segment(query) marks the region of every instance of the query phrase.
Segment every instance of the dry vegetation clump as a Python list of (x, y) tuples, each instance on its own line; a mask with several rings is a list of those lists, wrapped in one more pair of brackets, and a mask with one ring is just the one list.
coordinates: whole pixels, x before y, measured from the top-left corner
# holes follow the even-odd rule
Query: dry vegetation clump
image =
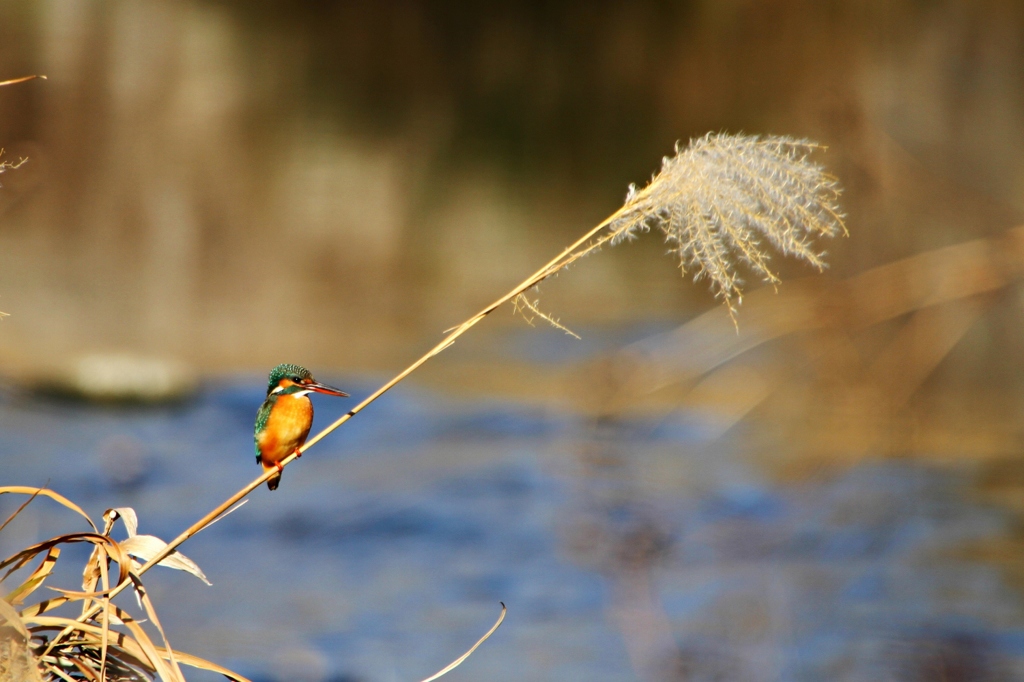
[[(0, 599), (0, 682), (75, 681), (101, 682), (140, 681), (185, 682), (182, 666), (212, 671), (237, 682), (250, 682), (240, 674), (201, 658), (172, 649), (140, 576), (153, 564), (183, 570), (210, 584), (197, 565), (155, 536), (137, 534), (137, 516), (132, 508), (108, 509), (103, 516), (104, 526), (101, 532), (84, 511), (68, 499), (49, 489), (18, 486), (0, 487), (0, 494), (13, 493), (30, 496), (0, 527), (0, 533), (38, 496), (46, 496), (83, 517), (92, 530), (63, 534), (29, 546), (0, 562), (0, 585), (18, 573), (21, 581)], [(47, 586), (56, 595), (25, 605), (51, 575), (60, 556), (63, 544), (90, 543), (94, 548), (83, 569), (81, 591)], [(496, 623), (468, 651), (423, 682), (432, 682), (459, 666), (498, 629), (506, 614), (504, 603)], [(128, 586), (132, 589), (141, 615), (135, 615), (112, 603), (111, 599)], [(121, 520), (128, 537), (118, 542), (111, 535), (117, 520)], [(156, 638), (142, 624), (148, 622)], [(38, 558), (38, 563), (28, 572), (28, 567)], [(219, 519), (237, 506), (218, 515)]]
[[(0, 527), (1, 532), (36, 496), (46, 496), (82, 516), (90, 525), (89, 531), (66, 533), (28, 547), (0, 562), (2, 584), (16, 574), (22, 579), (0, 599), (0, 678), (1, 682), (28, 680), (164, 680), (170, 682), (184, 682), (181, 665), (217, 672), (232, 680), (247, 682), (245, 677), (203, 659), (171, 649), (141, 577), (139, 560), (145, 561), (166, 545), (156, 537), (137, 534), (137, 518), (131, 507), (106, 510), (102, 532), (78, 505), (51, 490), (18, 486), (0, 487), (0, 494), (17, 493), (31, 496)], [(74, 543), (90, 543), (94, 548), (83, 570), (81, 590), (48, 587), (52, 594), (38, 594), (60, 559), (62, 546)], [(133, 615), (110, 601), (113, 587), (124, 584), (132, 586), (142, 615)], [(208, 583), (200, 568), (186, 557), (174, 551), (161, 565), (188, 571)], [(118, 541), (111, 536), (117, 519), (123, 522), (128, 538)], [(156, 642), (141, 624), (147, 621), (159, 636)], [(32, 596), (45, 596), (40, 601), (29, 601)]]

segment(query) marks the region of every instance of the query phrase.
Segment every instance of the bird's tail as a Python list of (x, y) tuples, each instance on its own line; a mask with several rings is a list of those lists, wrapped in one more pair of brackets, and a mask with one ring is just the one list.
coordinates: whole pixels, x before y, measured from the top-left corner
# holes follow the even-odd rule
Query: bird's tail
[(281, 478), (281, 472), (276, 470), (278, 468), (272, 465), (268, 466), (264, 464), (264, 471), (275, 470), (276, 474), (267, 480), (267, 487), (272, 491), (277, 489), (279, 485)]

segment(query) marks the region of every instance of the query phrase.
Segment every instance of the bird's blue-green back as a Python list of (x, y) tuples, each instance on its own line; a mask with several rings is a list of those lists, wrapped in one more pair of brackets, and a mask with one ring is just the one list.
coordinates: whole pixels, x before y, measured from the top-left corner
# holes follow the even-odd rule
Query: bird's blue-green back
[(261, 433), (265, 428), (269, 419), (274, 405), (278, 397), (276, 394), (270, 394), (265, 400), (259, 409), (257, 415), (254, 430), (254, 442), (256, 459), (258, 463), (261, 461), (261, 454), (258, 440)]

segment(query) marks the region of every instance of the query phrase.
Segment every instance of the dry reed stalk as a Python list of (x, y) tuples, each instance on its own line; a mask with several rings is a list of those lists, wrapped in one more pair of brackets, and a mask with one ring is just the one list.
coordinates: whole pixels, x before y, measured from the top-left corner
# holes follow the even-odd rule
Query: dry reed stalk
[[(767, 282), (779, 281), (768, 266), (769, 256), (761, 241), (768, 241), (777, 251), (806, 261), (820, 269), (824, 267), (823, 255), (812, 246), (813, 238), (846, 232), (836, 202), (839, 192), (835, 179), (825, 173), (823, 168), (807, 159), (816, 144), (784, 137), (759, 137), (708, 134), (663, 160), (662, 169), (642, 191), (631, 186), (625, 204), (512, 289), (461, 324), (448, 330), (444, 339), (345, 414), (308, 440), (300, 450), (280, 461), (285, 467), (445, 349), (495, 310), (508, 302), (526, 300), (524, 294), (567, 266), (608, 244), (615, 244), (657, 227), (678, 256), (683, 271), (693, 271), (695, 279), (707, 278), (733, 317), (741, 297), (742, 278), (736, 272), (737, 261)], [(154, 566), (171, 556), (181, 544), (231, 510), (236, 504), (277, 472), (271, 469), (254, 479), (163, 547), (129, 575), (122, 575), (112, 589), (102, 591), (103, 602), (92, 605), (49, 642), (51, 647), (96, 615), (116, 596)]]
[[(607, 244), (633, 238), (639, 232), (660, 228), (679, 256), (683, 270), (695, 270), (695, 278), (709, 278), (718, 295), (733, 312), (733, 300), (740, 301), (742, 282), (731, 259), (736, 259), (771, 283), (778, 280), (768, 268), (769, 257), (759, 241), (765, 238), (782, 253), (806, 260), (819, 269), (824, 268), (823, 255), (810, 246), (813, 236), (831, 236), (846, 231), (836, 202), (839, 192), (835, 179), (806, 157), (817, 145), (811, 142), (782, 137), (757, 137), (708, 134), (664, 160), (662, 169), (642, 191), (631, 186), (625, 204), (504, 295), (456, 327), (449, 329), (444, 339), (345, 414), (313, 436), (298, 451), (280, 461), (285, 467), (445, 349), (496, 309), (524, 294), (567, 266)], [(139, 569), (139, 576), (171, 554), (177, 547), (210, 524), (277, 472), (270, 470), (253, 480), (189, 527)], [(110, 591), (111, 598), (122, 591), (131, 582), (123, 582)]]
[[(15, 162), (9, 162), (3, 159), (4, 150), (0, 147), (0, 173), (17, 168), (28, 160), (23, 158)], [(0, 87), (26, 82), (37, 78), (46, 79), (46, 75), (32, 75), (3, 81), (0, 81)], [(0, 311), (0, 318), (9, 316), (10, 314)]]
[(42, 75), (31, 75), (8, 80), (0, 81), (0, 87), (5, 86), (21, 83), (33, 80), (38, 78), (41, 79), (46, 80), (48, 76)]

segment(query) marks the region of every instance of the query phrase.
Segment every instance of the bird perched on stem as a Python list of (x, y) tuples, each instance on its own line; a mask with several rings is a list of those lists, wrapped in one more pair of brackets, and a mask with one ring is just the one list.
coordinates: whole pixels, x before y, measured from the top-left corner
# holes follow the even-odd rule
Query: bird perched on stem
[(311, 427), (314, 413), (308, 394), (314, 392), (343, 397), (348, 397), (347, 393), (315, 381), (308, 369), (294, 364), (280, 364), (270, 372), (266, 399), (258, 410), (254, 431), (256, 459), (266, 472), (276, 468), (278, 473), (267, 480), (269, 490), (277, 490), (283, 468), (281, 461), (294, 452), (300, 457), (299, 449), (305, 442)]

